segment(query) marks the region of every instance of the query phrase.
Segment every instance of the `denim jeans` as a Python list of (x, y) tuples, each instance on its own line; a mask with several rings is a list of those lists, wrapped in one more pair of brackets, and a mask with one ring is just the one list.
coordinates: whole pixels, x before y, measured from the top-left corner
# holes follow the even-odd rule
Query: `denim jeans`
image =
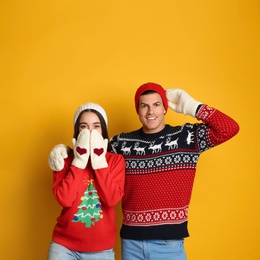
[(114, 254), (114, 250), (112, 249), (96, 252), (79, 252), (67, 249), (67, 248), (60, 245), (54, 242), (51, 242), (49, 249), (48, 258), (48, 260), (102, 260), (113, 260), (115, 259)]
[(187, 260), (185, 251), (184, 246), (184, 239), (178, 240), (139, 240), (121, 239), (122, 253), (122, 260)]

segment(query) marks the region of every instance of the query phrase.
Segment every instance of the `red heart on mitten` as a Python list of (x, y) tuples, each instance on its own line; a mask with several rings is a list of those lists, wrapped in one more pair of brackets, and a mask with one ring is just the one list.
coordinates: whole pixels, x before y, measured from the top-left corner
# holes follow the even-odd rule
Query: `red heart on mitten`
[(84, 148), (77, 147), (76, 150), (80, 155), (88, 153), (86, 152), (88, 151)]
[(98, 155), (99, 156), (103, 153), (104, 149), (102, 148), (95, 148), (94, 151), (94, 153)]

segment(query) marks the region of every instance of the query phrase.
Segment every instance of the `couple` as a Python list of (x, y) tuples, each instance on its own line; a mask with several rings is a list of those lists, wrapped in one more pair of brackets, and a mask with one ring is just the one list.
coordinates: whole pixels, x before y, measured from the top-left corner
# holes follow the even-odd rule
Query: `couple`
[[(188, 237), (188, 211), (198, 159), (201, 153), (228, 140), (237, 134), (239, 130), (239, 126), (233, 119), (216, 109), (201, 103), (194, 99), (182, 89), (165, 89), (158, 84), (149, 82), (142, 85), (136, 91), (134, 99), (136, 111), (142, 125), (140, 129), (127, 133), (122, 133), (113, 137), (108, 143), (107, 117), (106, 113), (102, 107), (94, 103), (87, 103), (79, 107), (74, 116), (74, 126), (73, 149), (61, 144), (55, 146), (49, 156), (48, 161), (53, 173), (53, 194), (63, 209), (55, 225), (49, 250), (48, 260), (96, 259), (105, 260), (114, 260), (114, 253), (113, 248), (116, 241), (116, 230), (114, 206), (122, 199), (123, 223), (120, 231), (123, 260), (146, 259), (150, 260), (167, 259), (185, 260), (184, 238)], [(202, 122), (193, 124), (187, 123), (180, 126), (173, 126), (165, 124), (164, 117), (169, 107), (176, 112), (191, 116)]]

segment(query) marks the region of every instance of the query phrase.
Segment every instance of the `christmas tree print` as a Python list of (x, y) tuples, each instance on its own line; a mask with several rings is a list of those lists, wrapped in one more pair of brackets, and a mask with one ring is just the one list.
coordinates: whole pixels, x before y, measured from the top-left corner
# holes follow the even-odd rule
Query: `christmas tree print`
[(103, 218), (102, 210), (101, 208), (101, 204), (99, 200), (99, 197), (95, 188), (93, 185), (93, 179), (92, 179), (88, 181), (89, 183), (87, 189), (81, 199), (82, 203), (78, 206), (79, 210), (78, 211), (74, 216), (72, 222), (80, 222), (85, 223), (86, 227), (89, 228), (101, 219)]

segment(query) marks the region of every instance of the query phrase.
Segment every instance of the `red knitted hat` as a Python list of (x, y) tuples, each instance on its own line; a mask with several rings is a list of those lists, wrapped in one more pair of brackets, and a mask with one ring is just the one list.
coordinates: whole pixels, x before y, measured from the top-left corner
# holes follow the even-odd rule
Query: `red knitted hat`
[(149, 82), (140, 86), (137, 90), (135, 94), (135, 105), (136, 111), (138, 114), (139, 100), (139, 99), (142, 94), (143, 93), (148, 90), (154, 91), (160, 95), (162, 99), (164, 107), (167, 113), (168, 105), (168, 99), (167, 99), (165, 90), (158, 84), (150, 82)]

